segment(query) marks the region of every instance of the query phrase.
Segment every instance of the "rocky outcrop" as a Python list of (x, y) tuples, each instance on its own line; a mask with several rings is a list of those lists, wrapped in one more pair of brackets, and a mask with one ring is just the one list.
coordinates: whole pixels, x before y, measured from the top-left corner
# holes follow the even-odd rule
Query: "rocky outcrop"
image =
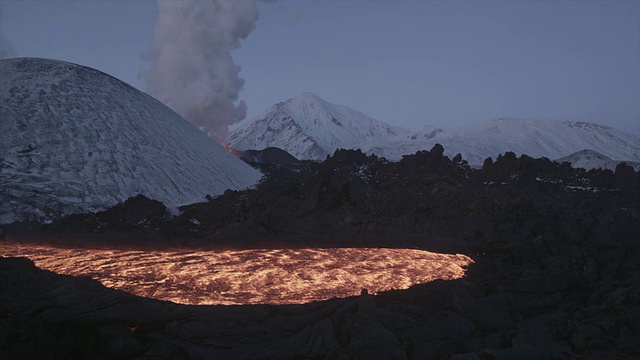
[(262, 150), (245, 150), (240, 158), (242, 160), (249, 164), (257, 163), (260, 164), (270, 164), (274, 165), (283, 164), (293, 164), (301, 162), (286, 151), (276, 147), (268, 147)]
[[(570, 227), (572, 219), (567, 219), (575, 209), (586, 212), (577, 220), (602, 217), (602, 202), (613, 204), (611, 208), (637, 208), (629, 201), (638, 197), (640, 186), (640, 178), (637, 173), (619, 171), (617, 175), (608, 170), (591, 170), (573, 169), (568, 163), (558, 164), (544, 158), (538, 159), (507, 153), (494, 161), (487, 161), (482, 169), (472, 170), (461, 158), (452, 160), (442, 155), (442, 149), (437, 147), (430, 151), (422, 151), (394, 163), (354, 150), (339, 150), (322, 163), (311, 163), (303, 167), (275, 169), (254, 191), (228, 192), (206, 203), (184, 207), (180, 216), (168, 222), (166, 228), (174, 234), (189, 233), (199, 236), (222, 238), (235, 236), (307, 234), (359, 235), (414, 235), (463, 230), (459, 227), (451, 228), (448, 223), (478, 219), (478, 225), (500, 222), (503, 217), (515, 216), (541, 218), (559, 228), (567, 226), (566, 232), (582, 231)], [(593, 223), (584, 222), (583, 226), (592, 227)]]
[(616, 166), (613, 178), (613, 186), (617, 189), (628, 191), (637, 191), (638, 187), (638, 177), (633, 167), (630, 166), (623, 162), (621, 162)]
[[(28, 259), (0, 258), (0, 356), (4, 359), (57, 358), (134, 359), (168, 358), (283, 359), (480, 359), (633, 358), (640, 355), (637, 339), (640, 335), (639, 244), (637, 214), (635, 225), (619, 221), (615, 226), (626, 230), (601, 229), (599, 234), (582, 233), (573, 238), (555, 238), (545, 234), (533, 235), (537, 226), (512, 219), (493, 224), (493, 233), (477, 244), (457, 247), (474, 257), (476, 264), (470, 265), (466, 278), (450, 281), (439, 280), (400, 291), (392, 291), (373, 296), (364, 291), (361, 296), (300, 305), (214, 306), (187, 306), (141, 298), (106, 288), (92, 280), (59, 275), (38, 269)], [(599, 238), (606, 231), (610, 237)]]
[[(366, 238), (368, 242), (378, 243), (374, 239), (428, 235), (430, 248), (454, 246), (458, 238), (466, 244), (485, 240), (499, 224), (516, 221), (540, 227), (537, 231), (545, 236), (574, 238), (582, 234), (596, 234), (601, 226), (607, 228), (611, 220), (626, 221), (637, 211), (640, 192), (640, 175), (622, 164), (617, 171), (573, 169), (568, 163), (559, 164), (544, 158), (539, 159), (507, 153), (494, 160), (486, 160), (482, 169), (471, 169), (461, 157), (447, 158), (437, 144), (431, 151), (421, 151), (395, 162), (365, 154), (358, 150), (338, 150), (322, 163), (310, 162), (285, 165), (258, 164), (266, 176), (256, 188), (243, 191), (228, 191), (217, 197), (209, 197), (207, 202), (182, 207), (176, 217), (170, 216), (162, 204), (139, 196), (104, 212), (75, 215), (48, 225), (16, 224), (4, 227), (2, 231), (9, 236), (26, 232), (44, 236), (127, 233), (150, 239), (149, 245), (170, 241), (196, 240), (201, 245), (224, 245), (244, 246), (255, 239), (277, 238), (281, 242), (299, 242), (303, 239), (323, 237), (335, 245), (348, 245), (356, 239)], [(345, 243), (336, 243), (336, 238), (345, 238)], [(394, 246), (392, 240), (387, 244), (382, 241), (379, 245)], [(604, 230), (603, 237), (611, 238)]]
[(131, 232), (142, 231), (153, 229), (153, 226), (165, 220), (168, 216), (167, 209), (163, 203), (155, 200), (150, 199), (142, 195), (138, 195), (104, 211), (88, 214), (75, 214), (62, 219), (48, 226), (47, 229), (53, 232), (61, 231), (72, 232), (90, 232), (94, 233), (109, 232)]
[[(350, 359), (475, 359), (640, 358), (640, 241), (640, 198), (638, 174), (621, 167), (620, 171), (574, 169), (564, 164), (507, 153), (493, 161), (486, 161), (482, 170), (471, 170), (460, 158), (446, 159), (438, 147), (431, 151), (414, 154), (397, 163), (351, 150), (338, 151), (322, 163), (312, 163), (296, 168), (278, 167), (255, 189), (240, 192), (230, 191), (205, 203), (184, 207), (182, 214), (170, 220), (160, 215), (162, 206), (139, 199), (114, 212), (93, 214), (101, 223), (150, 235), (155, 246), (162, 236), (201, 246), (376, 246), (413, 247), (467, 254), (475, 260), (462, 280), (434, 282), (372, 296), (364, 293), (359, 297), (288, 306), (190, 307), (138, 298), (102, 287), (93, 281), (57, 275), (37, 269), (26, 260), (0, 259), (0, 358), (154, 358)], [(139, 202), (156, 219), (136, 228), (136, 218), (122, 226), (125, 217), (134, 216)], [(51, 224), (38, 234), (66, 234), (64, 227)]]
[[(208, 202), (181, 207), (178, 217), (167, 216), (164, 205), (139, 196), (109, 210), (97, 213), (74, 215), (41, 228), (44, 233), (63, 233), (71, 231), (92, 233), (127, 232), (143, 233), (155, 238), (180, 237), (216, 238), (221, 239), (270, 235), (281, 236), (300, 234), (364, 235), (417, 235), (441, 231), (443, 220), (449, 218), (445, 223), (473, 217), (494, 221), (499, 217), (516, 214), (542, 216), (556, 223), (574, 209), (585, 209), (590, 217), (598, 217), (602, 201), (618, 203), (620, 208), (629, 207), (622, 203), (636, 198), (640, 192), (640, 175), (622, 163), (616, 171), (574, 169), (567, 163), (558, 164), (545, 158), (534, 159), (525, 155), (518, 157), (509, 151), (495, 160), (487, 159), (481, 169), (472, 169), (459, 155), (450, 160), (438, 143), (431, 151), (420, 151), (397, 162), (390, 162), (383, 158), (367, 155), (358, 150), (338, 150), (321, 163), (309, 162), (286, 164), (254, 164), (267, 175), (256, 188), (243, 191), (227, 191), (218, 197), (208, 197)], [(3, 228), (9, 234), (12, 228), (21, 228), (14, 225)]]

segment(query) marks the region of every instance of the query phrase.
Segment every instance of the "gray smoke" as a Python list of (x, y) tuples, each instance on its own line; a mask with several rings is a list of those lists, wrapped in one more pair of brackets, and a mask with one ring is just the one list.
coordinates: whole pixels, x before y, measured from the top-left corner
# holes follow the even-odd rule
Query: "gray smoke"
[(246, 103), (237, 100), (245, 81), (239, 77), (240, 67), (233, 62), (231, 51), (240, 47), (240, 40), (246, 38), (254, 29), (259, 14), (254, 0), (158, 0), (158, 17), (155, 25), (153, 41), (149, 49), (142, 58), (153, 63), (151, 70), (146, 75), (147, 91), (221, 144), (225, 141), (229, 125), (239, 122), (246, 117)]

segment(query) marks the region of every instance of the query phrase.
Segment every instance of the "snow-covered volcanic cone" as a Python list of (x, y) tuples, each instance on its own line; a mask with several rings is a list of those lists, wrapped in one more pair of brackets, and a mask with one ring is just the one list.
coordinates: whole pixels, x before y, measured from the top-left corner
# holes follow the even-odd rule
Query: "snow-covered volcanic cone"
[(162, 103), (113, 77), (93, 69), (61, 61), (29, 58), (0, 60), (0, 224), (29, 219), (48, 220), (75, 212), (102, 210), (137, 194), (142, 194), (171, 206), (203, 200), (206, 194), (217, 195), (228, 189), (241, 189), (253, 185), (262, 175), (235, 157)]

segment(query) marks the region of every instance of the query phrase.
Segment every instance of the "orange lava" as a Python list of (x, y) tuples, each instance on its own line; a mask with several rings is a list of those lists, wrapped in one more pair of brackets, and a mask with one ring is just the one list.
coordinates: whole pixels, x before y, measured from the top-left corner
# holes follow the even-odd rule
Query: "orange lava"
[(243, 156), (244, 154), (244, 152), (239, 150), (234, 149), (225, 144), (221, 145), (228, 151), (234, 155), (235, 156), (239, 158)]
[(77, 276), (88, 276), (99, 281), (106, 286), (126, 291), (136, 295), (185, 304), (203, 305), (220, 304), (228, 305), (243, 304), (293, 304), (357, 295), (365, 288), (372, 294), (392, 289), (405, 289), (415, 284), (441, 279), (448, 280), (464, 277), (465, 267), (474, 261), (468, 257), (460, 254), (452, 255), (409, 249), (367, 248), (283, 249), (230, 250), (218, 251), (159, 251), (80, 249), (69, 249), (37, 245), (25, 245), (2, 243), (0, 247), (0, 255), (10, 257), (17, 256), (31, 258), (38, 267), (62, 274)]

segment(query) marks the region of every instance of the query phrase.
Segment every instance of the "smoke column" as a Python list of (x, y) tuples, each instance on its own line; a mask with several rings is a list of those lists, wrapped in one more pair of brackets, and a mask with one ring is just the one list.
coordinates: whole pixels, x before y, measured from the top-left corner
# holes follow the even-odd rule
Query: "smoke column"
[(238, 102), (238, 95), (244, 84), (244, 80), (239, 77), (240, 67), (233, 62), (231, 51), (240, 47), (240, 40), (245, 39), (255, 27), (259, 15), (255, 0), (158, 0), (158, 17), (155, 25), (152, 43), (148, 51), (143, 55), (143, 59), (153, 63), (151, 70), (146, 74), (147, 92), (158, 99), (220, 143), (225, 141), (229, 125), (239, 122), (246, 117), (246, 105), (243, 100)]

